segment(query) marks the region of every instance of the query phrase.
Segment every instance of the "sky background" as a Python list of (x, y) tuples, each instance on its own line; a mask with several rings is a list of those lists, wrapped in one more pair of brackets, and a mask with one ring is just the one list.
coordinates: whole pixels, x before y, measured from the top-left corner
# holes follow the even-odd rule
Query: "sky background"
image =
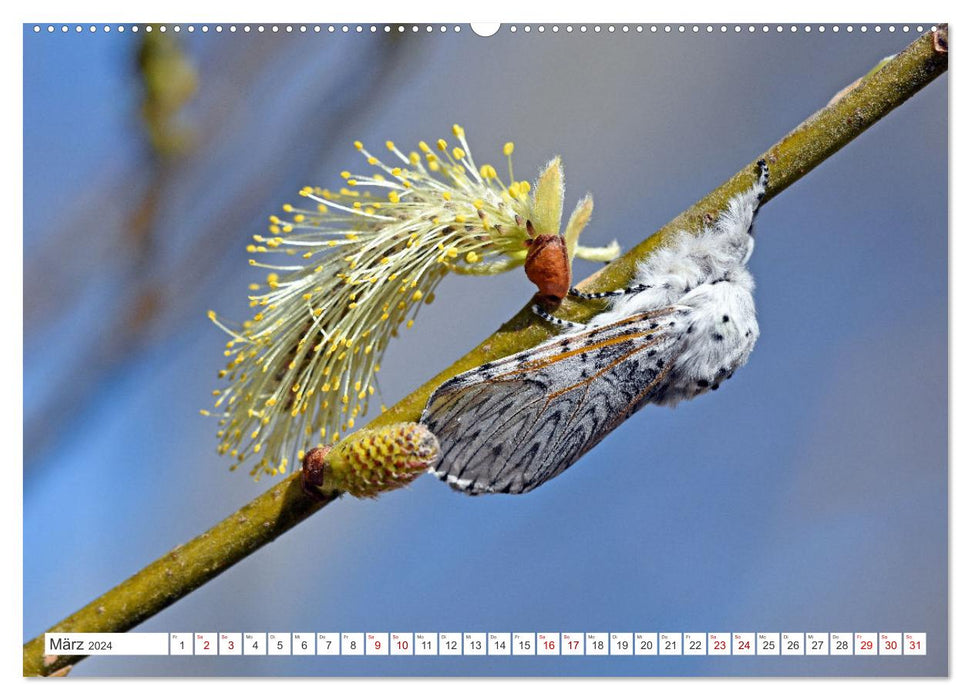
[[(90, 658), (71, 675), (939, 675), (947, 672), (947, 74), (767, 205), (760, 216), (752, 261), (762, 336), (748, 364), (717, 392), (676, 408), (646, 407), (560, 477), (525, 496), (467, 498), (429, 476), (373, 502), (343, 498), (140, 627), (138, 631), (504, 631), (891, 631), (928, 633), (927, 657), (494, 657)], [(225, 338), (205, 317), (209, 307), (232, 319), (245, 317), (247, 284), (256, 280), (244, 246), (303, 184), (339, 185), (339, 171), (363, 166), (351, 141), (412, 147), (462, 124), (478, 162), (500, 162), (503, 142), (516, 141), (516, 176), (535, 175), (553, 154), (564, 157), (568, 208), (589, 190), (597, 205), (583, 242), (634, 245), (735, 172), (883, 58), (902, 49), (916, 33), (777, 32), (711, 34), (501, 31), (487, 40), (464, 31), (394, 34), (181, 34), (178, 41), (198, 77), (198, 91), (179, 116), (195, 140), (192, 150), (161, 165), (146, 143), (136, 57), (143, 34), (24, 34), (24, 640), (30, 639), (167, 551), (198, 534), (266, 490), (216, 456), (215, 422), (198, 414), (210, 405)], [(499, 277), (446, 279), (414, 328), (392, 345), (381, 366), (383, 401), (389, 405), (468, 350), (521, 307), (533, 291), (521, 271)], [(578, 261), (578, 280), (597, 268)]]

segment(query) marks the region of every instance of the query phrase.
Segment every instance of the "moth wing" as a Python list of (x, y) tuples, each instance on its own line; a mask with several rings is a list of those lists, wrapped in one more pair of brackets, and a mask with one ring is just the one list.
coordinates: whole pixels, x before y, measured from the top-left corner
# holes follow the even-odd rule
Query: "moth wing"
[(458, 376), (440, 386), (430, 398), (421, 420), (439, 439), (441, 457), (434, 473), (457, 489), (473, 495), (484, 493), (525, 493), (560, 474), (624, 420), (651, 399), (665, 375), (675, 343), (668, 330), (674, 310), (669, 308), (634, 315), (615, 323), (556, 338), (529, 351), (486, 364)]

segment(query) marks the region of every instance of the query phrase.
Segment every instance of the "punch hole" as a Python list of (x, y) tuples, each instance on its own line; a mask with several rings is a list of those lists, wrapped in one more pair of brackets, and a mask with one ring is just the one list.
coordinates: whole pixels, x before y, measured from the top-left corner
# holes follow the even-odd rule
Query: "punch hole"
[(483, 37), (488, 37), (493, 35), (499, 31), (500, 27), (500, 23), (472, 23), (471, 26), (472, 31), (478, 36)]

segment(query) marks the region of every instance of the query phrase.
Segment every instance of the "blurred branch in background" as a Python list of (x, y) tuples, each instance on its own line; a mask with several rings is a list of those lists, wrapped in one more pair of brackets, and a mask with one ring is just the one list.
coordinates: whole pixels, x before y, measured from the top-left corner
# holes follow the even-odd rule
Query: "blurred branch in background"
[[(106, 174), (86, 187), (79, 198), (60, 207), (56, 218), (38, 218), (46, 230), (25, 230), (24, 342), (28, 356), (47, 346), (48, 334), (83, 319), (85, 333), (71, 342), (73, 349), (64, 362), (52, 363), (25, 404), (25, 474), (58, 446), (74, 420), (97, 397), (114, 370), (160, 339), (177, 336), (191, 311), (206, 306), (203, 300), (239, 270), (233, 252), (241, 253), (250, 233), (263, 230), (268, 202), (283, 201), (300, 188), (335, 146), (351, 138), (344, 132), (392, 76), (421, 45), (393, 35), (357, 40), (361, 53), (352, 60), (338, 63), (336, 52), (317, 67), (320, 80), (283, 66), (294, 63), (294, 44), (256, 35), (241, 43), (210, 35), (198, 48), (189, 38), (155, 31), (141, 33), (134, 55), (140, 100), (137, 131), (117, 139), (134, 138), (142, 144), (118, 172)], [(104, 275), (92, 280), (89, 270), (104, 270)]]
[[(166, 555), (50, 629), (49, 632), (124, 632), (172, 604), (340, 496), (338, 491), (321, 494), (316, 501), (303, 491), (299, 472), (288, 477), (208, 531)], [(770, 162), (773, 175), (767, 190), (767, 200), (775, 197), (948, 69), (947, 30), (945, 26), (921, 37), (842, 96), (803, 122), (761, 156)], [(429, 394), (443, 381), (471, 367), (533, 346), (550, 336), (547, 326), (533, 322), (527, 306), (482, 344), (369, 423), (368, 430), (350, 434), (334, 448), (335, 456), (369, 435), (395, 430), (395, 424), (418, 420)], [(729, 198), (749, 185), (754, 174), (754, 161), (628, 253), (580, 285), (584, 288), (614, 289), (627, 283), (636, 261), (644, 259), (678, 229), (698, 229), (705, 218), (722, 210)], [(23, 646), (24, 675), (52, 675), (83, 659), (79, 656), (44, 656), (43, 633)], [(587, 320), (597, 311), (589, 305), (564, 305), (562, 314), (571, 320)]]
[[(132, 200), (133, 209), (126, 215), (127, 224), (120, 233), (124, 236), (124, 249), (130, 258), (129, 284), (137, 286), (138, 279), (151, 275), (158, 230), (156, 223), (163, 195), (168, 189), (170, 179), (180, 163), (191, 155), (195, 140), (195, 130), (186, 122), (184, 111), (188, 103), (198, 93), (199, 75), (175, 34), (159, 32), (143, 33), (137, 56), (138, 76), (143, 92), (141, 106), (141, 130), (147, 138), (144, 173), (147, 181), (142, 197)], [(160, 300), (153, 294), (137, 294), (130, 302), (131, 310), (127, 317), (137, 329), (153, 318)]]
[(145, 93), (142, 104), (142, 121), (154, 154), (161, 162), (162, 169), (166, 160), (176, 158), (191, 149), (193, 138), (193, 130), (182, 118), (182, 110), (198, 91), (199, 79), (197, 71), (174, 34), (160, 32), (144, 33), (137, 59), (141, 82)]

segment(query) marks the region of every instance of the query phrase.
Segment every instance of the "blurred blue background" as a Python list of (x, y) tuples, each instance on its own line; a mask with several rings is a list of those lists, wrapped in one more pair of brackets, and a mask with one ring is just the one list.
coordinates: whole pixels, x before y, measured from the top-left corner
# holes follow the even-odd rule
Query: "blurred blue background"
[[(463, 125), (478, 161), (500, 161), (503, 142), (513, 139), (518, 177), (533, 175), (555, 153), (564, 156), (568, 207), (589, 190), (597, 203), (585, 244), (637, 243), (735, 172), (883, 58), (912, 42), (916, 32), (770, 33), (680, 33), (500, 32), (487, 40), (464, 31), (376, 34), (183, 32), (153, 48), (187, 77), (170, 113), (145, 115), (145, 33), (24, 33), (24, 453), (24, 640), (31, 638), (183, 541), (189, 540), (264, 490), (215, 454), (214, 421), (198, 414), (210, 405), (225, 338), (205, 317), (209, 307), (232, 319), (246, 315), (246, 284), (255, 280), (244, 246), (303, 184), (339, 185), (338, 171), (362, 166), (350, 142), (413, 144), (447, 135), (453, 121)], [(762, 335), (749, 364), (718, 392), (671, 410), (648, 406), (561, 477), (527, 496), (467, 498), (428, 476), (373, 502), (344, 498), (138, 628), (142, 631), (847, 631), (928, 633), (927, 657), (495, 657), (89, 658), (72, 675), (938, 675), (947, 673), (947, 205), (948, 201), (947, 78), (946, 74), (765, 207), (760, 219), (753, 268)], [(447, 278), (413, 330), (393, 344), (382, 366), (382, 399), (389, 405), (469, 349), (522, 306), (533, 290), (517, 270), (498, 278)], [(597, 268), (578, 262), (577, 279)]]

